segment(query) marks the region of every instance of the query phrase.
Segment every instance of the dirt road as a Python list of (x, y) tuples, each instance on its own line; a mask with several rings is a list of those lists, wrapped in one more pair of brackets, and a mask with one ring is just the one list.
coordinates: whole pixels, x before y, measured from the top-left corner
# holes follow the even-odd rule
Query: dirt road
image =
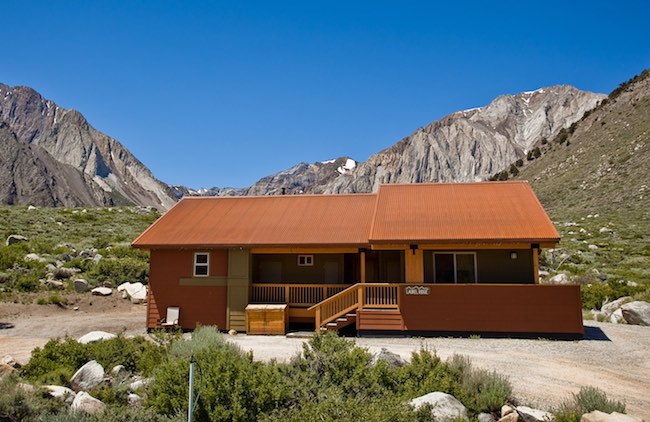
[[(627, 402), (628, 413), (650, 420), (650, 327), (619, 325), (587, 321), (587, 339), (578, 341), (558, 341), (538, 339), (450, 338), (356, 338), (357, 345), (368, 348), (372, 352), (384, 347), (406, 358), (414, 351), (422, 347), (434, 350), (444, 359), (456, 353), (470, 356), (475, 365), (507, 375), (513, 385), (515, 396), (522, 402), (549, 409), (579, 390), (581, 386), (595, 386), (605, 391), (609, 397)], [(20, 361), (26, 362), (33, 348), (45, 344), (49, 338), (69, 336), (75, 338), (95, 329), (116, 333), (143, 334), (146, 305), (132, 305), (127, 301), (114, 297), (105, 298), (80, 295), (65, 309), (52, 305), (28, 305), (0, 303), (0, 356), (10, 354)], [(300, 351), (305, 340), (278, 336), (253, 336), (240, 335), (229, 338), (246, 350), (252, 350), (256, 358), (262, 360), (286, 360)], [(71, 309), (76, 306), (80, 308), (76, 311)]]

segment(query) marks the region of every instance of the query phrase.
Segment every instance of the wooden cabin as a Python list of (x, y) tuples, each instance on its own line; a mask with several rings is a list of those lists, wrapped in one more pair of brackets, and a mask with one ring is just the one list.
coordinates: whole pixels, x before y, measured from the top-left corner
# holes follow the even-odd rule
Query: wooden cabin
[(289, 323), (307, 323), (318, 329), (336, 329), (353, 324), (360, 334), (408, 332), (522, 333), (579, 336), (583, 333), (579, 285), (539, 285), (538, 264), (540, 249), (555, 247), (560, 237), (527, 181), (470, 183), (381, 185), (377, 193), (336, 195), (298, 195), (251, 197), (185, 197), (132, 242), (134, 247), (150, 250), (149, 296), (146, 327), (157, 328), (168, 307), (180, 307), (180, 327), (190, 330), (199, 325), (215, 325), (224, 330), (246, 331), (254, 321), (257, 331), (266, 319), (277, 330), (277, 320), (263, 309), (272, 309)]

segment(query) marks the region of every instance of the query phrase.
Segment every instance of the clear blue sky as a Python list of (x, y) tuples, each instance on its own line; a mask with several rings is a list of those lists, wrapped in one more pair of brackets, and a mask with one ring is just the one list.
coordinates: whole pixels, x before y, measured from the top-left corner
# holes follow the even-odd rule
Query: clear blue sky
[(302, 161), (314, 162), (346, 155), (362, 161), (417, 129), (454, 111), (484, 105), (500, 94), (519, 92), (557, 84), (570, 84), (585, 90), (606, 93), (650, 65), (650, 1), (473, 1), (437, 3), (433, 1), (161, 1), (32, 1), (0, 0), (2, 44), (0, 51), (0, 83), (30, 86), (64, 107), (77, 109), (99, 130), (121, 141), (164, 182), (194, 187), (243, 186)]

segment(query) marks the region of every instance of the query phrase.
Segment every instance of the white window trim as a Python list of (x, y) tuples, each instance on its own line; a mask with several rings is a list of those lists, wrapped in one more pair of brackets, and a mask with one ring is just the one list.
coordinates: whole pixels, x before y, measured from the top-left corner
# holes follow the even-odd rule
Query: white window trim
[(478, 277), (477, 268), (478, 264), (477, 259), (477, 252), (459, 251), (441, 251), (439, 252), (433, 252), (433, 271), (434, 283), (437, 283), (436, 276), (436, 272), (435, 255), (440, 254), (453, 254), (454, 272), (454, 284), (458, 284), (457, 277), (457, 264), (456, 255), (474, 255), (474, 283), (460, 283), (463, 284), (478, 284)]
[[(297, 265), (302, 267), (307, 266), (313, 266), (314, 264), (314, 255), (310, 254), (302, 254), (297, 256)], [(304, 258), (304, 264), (300, 264), (301, 258)]]
[[(210, 253), (208, 252), (195, 252), (194, 254), (193, 265), (193, 277), (209, 277), (210, 273)], [(207, 262), (205, 263), (197, 263), (197, 256), (199, 256), (200, 255), (206, 255), (207, 257)], [(197, 266), (204, 267), (208, 268), (207, 269), (206, 274), (197, 274), (196, 272)]]

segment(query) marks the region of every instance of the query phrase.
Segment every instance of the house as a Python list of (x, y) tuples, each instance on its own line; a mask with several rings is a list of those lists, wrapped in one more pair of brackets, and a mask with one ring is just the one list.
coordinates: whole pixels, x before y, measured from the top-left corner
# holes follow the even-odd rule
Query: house
[(583, 332), (579, 285), (539, 285), (538, 270), (540, 249), (554, 247), (559, 241), (559, 235), (527, 182), (501, 182), (382, 185), (376, 194), (300, 195), (252, 197), (190, 197), (182, 199), (135, 240), (132, 247), (150, 250), (150, 266), (147, 328), (156, 328), (168, 307), (180, 306), (180, 326), (192, 330), (198, 323), (246, 332), (247, 307), (252, 304), (282, 304), (289, 323), (310, 323), (319, 328), (339, 328), (354, 323), (359, 333), (386, 332), (415, 332), (529, 333), (580, 336)]

